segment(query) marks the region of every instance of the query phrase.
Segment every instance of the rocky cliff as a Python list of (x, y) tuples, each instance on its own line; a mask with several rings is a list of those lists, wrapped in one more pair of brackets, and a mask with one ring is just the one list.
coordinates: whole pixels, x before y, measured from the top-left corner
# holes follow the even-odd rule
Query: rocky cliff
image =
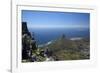
[(28, 29), (27, 24), (26, 22), (22, 22), (22, 60), (31, 60), (32, 55), (32, 51), (37, 49), (36, 44), (36, 42), (34, 38), (31, 34)]

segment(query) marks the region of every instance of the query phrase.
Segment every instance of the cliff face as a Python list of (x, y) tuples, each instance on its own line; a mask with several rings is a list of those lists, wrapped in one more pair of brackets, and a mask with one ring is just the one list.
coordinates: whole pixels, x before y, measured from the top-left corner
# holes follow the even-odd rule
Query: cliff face
[(30, 60), (32, 55), (32, 51), (35, 50), (36, 50), (36, 43), (34, 37), (33, 38), (27, 27), (27, 23), (26, 22), (22, 22), (22, 60)]
[(27, 23), (26, 22), (22, 22), (22, 35), (26, 34), (30, 36), (31, 35), (27, 27)]

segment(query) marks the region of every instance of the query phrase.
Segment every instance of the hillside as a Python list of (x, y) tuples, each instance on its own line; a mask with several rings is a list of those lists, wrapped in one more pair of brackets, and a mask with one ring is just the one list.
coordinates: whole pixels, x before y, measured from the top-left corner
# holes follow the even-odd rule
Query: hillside
[(68, 37), (64, 35), (66, 34), (63, 34), (54, 40), (48, 41), (47, 43), (39, 45), (37, 44), (35, 39), (29, 31), (27, 27), (27, 23), (26, 22), (22, 22), (22, 62), (33, 62), (37, 61), (35, 62), (51, 61), (55, 61), (68, 60), (76, 60), (89, 59), (90, 57), (90, 45), (89, 41), (90, 42), (89, 38), (66, 38)]
[(51, 43), (45, 45), (40, 48), (45, 50), (48, 49), (50, 51), (52, 51), (52, 56), (54, 59), (55, 60), (76, 60), (85, 59), (89, 59), (89, 53), (90, 55), (89, 50), (90, 52), (89, 47), (89, 40), (87, 38), (83, 39), (75, 40), (71, 40), (68, 38), (65, 37), (67, 36), (61, 36), (61, 37), (53, 41), (51, 41)]

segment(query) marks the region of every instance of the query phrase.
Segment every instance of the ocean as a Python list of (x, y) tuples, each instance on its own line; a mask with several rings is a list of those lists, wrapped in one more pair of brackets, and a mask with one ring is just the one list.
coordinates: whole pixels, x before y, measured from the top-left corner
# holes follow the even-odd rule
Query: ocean
[(55, 40), (61, 37), (63, 34), (66, 35), (66, 38), (75, 38), (73, 37), (77, 38), (76, 37), (80, 38), (78, 37), (83, 38), (90, 37), (90, 32), (89, 28), (83, 28), (79, 29), (81, 28), (77, 29), (76, 28), (70, 29), (64, 29), (58, 28), (56, 29), (29, 29), (29, 30), (32, 34), (36, 41), (38, 45), (47, 43), (48, 42), (52, 40)]

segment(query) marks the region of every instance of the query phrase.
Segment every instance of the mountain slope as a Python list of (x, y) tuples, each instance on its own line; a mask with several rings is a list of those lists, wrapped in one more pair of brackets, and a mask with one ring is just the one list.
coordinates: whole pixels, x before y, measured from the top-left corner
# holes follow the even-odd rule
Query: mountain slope
[(85, 59), (89, 59), (89, 53), (90, 55), (89, 50), (89, 43), (88, 39), (83, 40), (85, 39), (73, 40), (71, 40), (67, 38), (65, 37), (67, 36), (62, 35), (64, 36), (62, 36), (59, 38), (53, 41), (52, 41), (48, 44), (43, 46), (43, 47), (41, 48), (46, 50), (47, 49), (51, 51), (52, 51), (52, 57), (56, 60), (72, 60)]

